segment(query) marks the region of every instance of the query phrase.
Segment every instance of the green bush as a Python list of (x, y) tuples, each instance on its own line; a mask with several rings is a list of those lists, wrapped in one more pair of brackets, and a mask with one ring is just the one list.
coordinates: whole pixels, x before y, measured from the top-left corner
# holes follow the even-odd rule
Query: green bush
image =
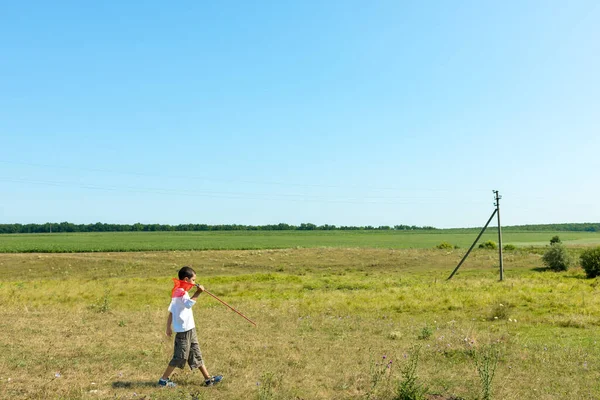
[(503, 249), (507, 251), (511, 251), (516, 250), (516, 246), (512, 244), (505, 244), (507, 245), (503, 246)]
[(432, 328), (428, 326), (424, 326), (418, 336), (418, 339), (423, 340), (430, 338), (434, 332)]
[(552, 237), (550, 241), (550, 245), (552, 245), (558, 243), (562, 243), (559, 237), (559, 236), (556, 235)]
[(435, 247), (438, 249), (453, 249), (454, 247), (453, 245), (445, 241), (442, 242)]
[(479, 245), (478, 247), (482, 249), (497, 249), (497, 243), (491, 240), (489, 240)]
[(600, 276), (600, 247), (595, 247), (597, 248), (588, 249), (583, 252), (580, 257), (581, 264), (586, 273), (587, 278), (592, 278)]
[(572, 262), (572, 258), (567, 249), (560, 243), (555, 243), (549, 247), (544, 254), (542, 258), (544, 265), (550, 269), (556, 271), (563, 271), (567, 270), (570, 266)]

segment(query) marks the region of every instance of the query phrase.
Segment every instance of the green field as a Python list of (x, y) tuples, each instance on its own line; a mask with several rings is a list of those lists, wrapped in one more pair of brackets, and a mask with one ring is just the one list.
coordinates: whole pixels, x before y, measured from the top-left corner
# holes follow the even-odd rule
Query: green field
[[(493, 400), (600, 399), (600, 278), (589, 281), (579, 267), (560, 273), (543, 271), (540, 255), (529, 251), (505, 252), (505, 282), (499, 282), (496, 251), (476, 249), (452, 281), (445, 280), (466, 250), (334, 248), (309, 249), (133, 252), (40, 254), (0, 253), (0, 399), (205, 399), (228, 400), (368, 399), (399, 400), (399, 387), (407, 381), (407, 367), (416, 365), (414, 384), (422, 386), (422, 400), (481, 399), (483, 384), (478, 371), (498, 361), (491, 387)], [(202, 349), (209, 372), (225, 374), (223, 385), (203, 389), (200, 374), (180, 371), (172, 378), (180, 385), (174, 390), (156, 388), (156, 382), (172, 354), (172, 340), (165, 337), (164, 330), (172, 278), (184, 264), (191, 264), (198, 273), (198, 282), (257, 322), (256, 328), (208, 296), (202, 295), (194, 309)]]
[[(23, 234), (0, 234), (0, 252), (6, 253), (15, 252), (104, 252), (135, 251), (253, 249), (313, 248), (322, 247), (351, 248), (383, 248), (394, 249), (417, 248), (431, 248), (445, 241), (461, 248), (468, 248), (476, 238), (479, 230), (395, 231), (227, 231), (205, 232), (129, 232), (83, 233)], [(567, 246), (579, 246), (600, 244), (600, 232), (545, 232), (509, 231), (503, 233), (503, 244), (512, 244), (522, 247), (547, 245), (552, 236), (558, 235)], [(490, 231), (484, 234), (480, 241), (491, 240), (498, 242), (497, 233)]]
[[(0, 382), (0, 399), (228, 399), (286, 400), (290, 399), (471, 400), (484, 398), (481, 371), (497, 362), (496, 375), (489, 385), (493, 399), (600, 399), (600, 278), (589, 280), (577, 265), (569, 271), (557, 273), (544, 270), (540, 256), (552, 236), (558, 235), (575, 255), (584, 247), (600, 244), (600, 233), (572, 232), (504, 232), (503, 241), (517, 246), (517, 250), (504, 252), (505, 281), (499, 282), (497, 251), (476, 249), (451, 281), (445, 280), (476, 237), (479, 230), (419, 232), (379, 231), (155, 232), (0, 235)], [(243, 312), (259, 324), (256, 328), (205, 294), (194, 309), (202, 348), (209, 371), (226, 375), (222, 386), (202, 389), (200, 375), (179, 370), (173, 378), (179, 385), (175, 390), (159, 389), (155, 385), (172, 353), (172, 341), (163, 335), (172, 280), (181, 265), (192, 265), (198, 273), (198, 282)], [(402, 397), (399, 389), (413, 378), (421, 397)], [(460, 248), (447, 250), (433, 249), (443, 241)], [(479, 240), (498, 240), (493, 230)]]

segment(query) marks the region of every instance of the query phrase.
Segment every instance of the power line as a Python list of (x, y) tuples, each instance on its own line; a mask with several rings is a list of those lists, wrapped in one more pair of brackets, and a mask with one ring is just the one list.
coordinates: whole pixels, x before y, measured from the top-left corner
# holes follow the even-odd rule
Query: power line
[[(101, 169), (84, 167), (78, 167), (22, 162), (0, 160), (0, 163), (16, 165), (22, 165), (41, 168), (49, 168), (62, 169), (74, 171), (82, 171), (143, 177), (170, 179), (201, 180), (210, 182), (223, 183), (239, 183), (259, 185), (300, 187), (315, 188), (344, 189), (360, 189), (374, 191), (417, 191), (448, 193), (452, 191), (447, 189), (431, 188), (409, 188), (389, 187), (361, 186), (310, 184), (305, 184), (290, 182), (280, 182), (238, 179), (216, 179), (212, 177), (200, 176), (188, 176), (178, 175), (174, 176), (160, 175), (143, 172), (116, 170)], [(472, 192), (483, 192), (483, 190), (472, 190)], [(456, 193), (464, 193), (464, 191), (458, 192)]]
[[(282, 200), (312, 202), (341, 203), (368, 204), (423, 204), (424, 202), (431, 201), (444, 200), (436, 197), (406, 197), (394, 196), (390, 197), (378, 196), (348, 197), (344, 197), (332, 198), (318, 195), (300, 194), (253, 193), (239, 192), (195, 191), (178, 190), (158, 188), (150, 188), (130, 186), (107, 186), (56, 181), (38, 180), (0, 177), (0, 181), (59, 187), (67, 187), (91, 190), (109, 191), (116, 192), (150, 193), (162, 195), (172, 195), (194, 197), (221, 198), (230, 199)], [(484, 202), (468, 201), (475, 204)]]

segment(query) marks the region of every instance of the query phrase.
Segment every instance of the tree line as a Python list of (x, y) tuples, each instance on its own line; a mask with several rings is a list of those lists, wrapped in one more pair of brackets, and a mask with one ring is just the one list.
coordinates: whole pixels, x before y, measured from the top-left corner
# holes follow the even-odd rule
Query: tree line
[[(177, 231), (316, 231), (339, 230), (371, 230), (388, 231), (392, 230), (401, 231), (432, 231), (440, 229), (430, 226), (401, 225), (387, 226), (339, 226), (326, 224), (318, 225), (311, 223), (303, 223), (299, 225), (293, 225), (285, 223), (262, 225), (223, 224), (216, 225), (202, 224), (181, 224), (177, 225), (161, 224), (144, 224), (140, 223), (130, 224), (112, 224), (99, 222), (91, 224), (77, 224), (66, 222), (59, 223), (29, 224), (0, 224), (0, 234), (23, 233), (49, 233), (72, 232), (124, 232)], [(586, 232), (600, 232), (600, 223), (564, 223), (562, 224), (547, 224), (503, 226), (502, 230), (515, 231), (563, 231)], [(475, 230), (479, 228), (454, 228), (449, 231), (467, 231)], [(493, 230), (494, 226), (488, 229)]]
[[(502, 231), (505, 232), (600, 232), (600, 223), (562, 223), (560, 224), (542, 224), (502, 226)], [(454, 228), (442, 229), (449, 233), (471, 233), (480, 231), (482, 227), (471, 227), (467, 228)], [(489, 226), (486, 231), (489, 232), (497, 232), (497, 226)]]
[[(543, 224), (525, 225), (521, 225), (507, 226), (506, 229), (513, 230), (517, 231), (521, 230), (530, 231), (562, 231), (585, 232), (600, 232), (600, 223), (563, 223), (559, 224)], [(502, 229), (505, 229), (503, 226)]]
[(112, 224), (99, 222), (91, 224), (77, 224), (66, 222), (59, 223), (29, 224), (0, 224), (0, 234), (33, 233), (91, 232), (141, 232), (164, 231), (283, 231), (348, 230), (434, 230), (438, 228), (427, 226), (404, 225), (384, 226), (339, 226), (326, 224), (320, 225), (309, 223), (303, 223), (299, 225), (293, 225), (285, 223), (262, 225), (221, 224), (217, 225), (201, 224), (181, 224), (177, 225), (161, 224), (144, 224), (140, 223), (130, 224)]

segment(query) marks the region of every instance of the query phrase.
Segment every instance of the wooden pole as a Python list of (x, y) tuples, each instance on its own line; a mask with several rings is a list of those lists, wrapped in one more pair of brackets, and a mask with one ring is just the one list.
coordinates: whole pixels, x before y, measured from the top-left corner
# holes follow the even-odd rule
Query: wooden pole
[(504, 275), (503, 267), (502, 238), (501, 228), (500, 213), (500, 204), (499, 200), (502, 198), (497, 190), (494, 191), (495, 195), (497, 216), (498, 228), (499, 251), (499, 261), (500, 277), (500, 281), (503, 281)]
[(204, 292), (211, 296), (241, 316), (256, 327), (257, 326), (255, 322), (252, 321), (240, 312), (238, 311), (234, 308), (210, 292), (208, 290), (204, 289)]

